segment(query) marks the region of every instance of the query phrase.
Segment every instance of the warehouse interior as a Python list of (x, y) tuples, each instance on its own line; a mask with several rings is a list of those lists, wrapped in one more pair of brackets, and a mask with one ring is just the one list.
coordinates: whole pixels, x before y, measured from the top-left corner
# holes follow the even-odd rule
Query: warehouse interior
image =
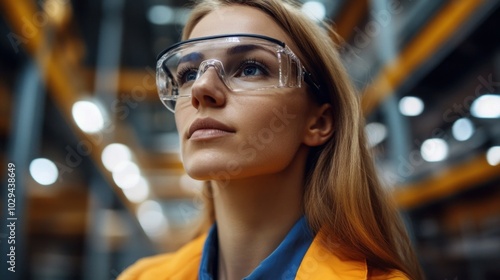
[[(188, 1), (174, 0), (32, 0), (18, 1), (0, 0), (0, 164), (6, 168), (2, 171), (1, 212), (3, 224), (8, 218), (8, 168), (15, 168), (16, 264), (16, 274), (1, 269), (0, 279), (115, 279), (119, 273), (140, 257), (176, 250), (195, 235), (202, 208), (198, 196), (202, 183), (185, 175), (179, 155), (179, 142), (173, 115), (159, 100), (155, 82), (156, 54), (177, 41), (191, 9)], [(500, 97), (500, 1), (404, 0), (301, 0), (302, 7), (310, 16), (327, 20), (334, 26), (343, 61), (359, 93), (370, 147), (375, 155), (378, 172), (394, 195), (427, 278), (432, 279), (500, 279)], [(7, 260), (9, 229), (2, 225), (0, 240), (2, 269)]]

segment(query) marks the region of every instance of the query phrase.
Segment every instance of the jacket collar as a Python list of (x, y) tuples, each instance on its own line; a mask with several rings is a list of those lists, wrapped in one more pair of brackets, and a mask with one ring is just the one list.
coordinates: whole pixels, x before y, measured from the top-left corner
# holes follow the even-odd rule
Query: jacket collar
[[(244, 278), (244, 280), (259, 279), (295, 279), (297, 270), (301, 263), (313, 240), (314, 236), (307, 223), (305, 215), (296, 222), (275, 250), (263, 260), (260, 263), (253, 271)], [(201, 261), (199, 275), (199, 279), (204, 280), (212, 280), (217, 273), (218, 247), (218, 241), (217, 226), (215, 223), (210, 230), (204, 246)]]
[[(388, 279), (409, 280), (409, 277), (399, 270), (381, 270), (370, 268), (369, 273), (366, 261), (362, 260), (357, 261), (344, 258), (325, 249), (320, 243), (320, 239), (316, 236), (307, 251), (301, 263), (296, 275), (295, 279), (299, 280), (318, 279), (328, 279), (333, 280), (346, 279), (350, 280), (357, 279), (383, 280)], [(184, 279), (199, 280), (199, 269), (201, 261), (203, 247), (207, 238), (207, 234), (204, 234), (190, 242), (174, 253), (163, 254), (141, 259), (118, 276), (118, 280), (149, 279)]]
[[(297, 271), (296, 278), (297, 280), (320, 279), (333, 279), (351, 280), (368, 279), (368, 268), (365, 260), (350, 260), (334, 253), (323, 246), (319, 238), (320, 234), (317, 234), (303, 258)], [(198, 239), (196, 248), (197, 252), (198, 261), (191, 264), (196, 264), (196, 267), (191, 267), (191, 269), (197, 272), (201, 262), (201, 254), (207, 235), (207, 233)]]

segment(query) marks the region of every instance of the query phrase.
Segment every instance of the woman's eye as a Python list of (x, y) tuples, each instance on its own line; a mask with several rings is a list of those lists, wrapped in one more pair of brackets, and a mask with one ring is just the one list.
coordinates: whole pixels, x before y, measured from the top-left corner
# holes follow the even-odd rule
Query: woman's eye
[(242, 72), (242, 76), (247, 76), (262, 75), (263, 73), (258, 67), (253, 65), (254, 66), (248, 66), (244, 68)]
[(191, 81), (196, 79), (197, 73), (197, 72), (192, 70), (190, 71), (189, 72), (185, 74), (185, 81), (188, 82), (186, 81)]
[(268, 71), (267, 71), (265, 66), (258, 62), (254, 61), (245, 61), (240, 66), (236, 76), (245, 77), (260, 76), (264, 76), (268, 75)]
[(181, 86), (192, 81), (196, 80), (197, 73), (197, 69), (187, 69), (180, 71), (177, 76), (177, 80), (179, 85)]

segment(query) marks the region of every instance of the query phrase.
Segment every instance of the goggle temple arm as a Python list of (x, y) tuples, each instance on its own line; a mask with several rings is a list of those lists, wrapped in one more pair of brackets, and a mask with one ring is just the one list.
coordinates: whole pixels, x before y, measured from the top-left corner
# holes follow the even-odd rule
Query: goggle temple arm
[(312, 74), (304, 69), (302, 70), (303, 74), (304, 80), (306, 83), (314, 88), (314, 92), (315, 91), (319, 93), (320, 91), (320, 85), (316, 83), (312, 77)]

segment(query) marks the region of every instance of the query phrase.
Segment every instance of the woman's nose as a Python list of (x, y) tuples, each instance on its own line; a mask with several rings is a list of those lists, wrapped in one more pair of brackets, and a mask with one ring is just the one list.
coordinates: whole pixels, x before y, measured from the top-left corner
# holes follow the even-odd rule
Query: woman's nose
[(225, 105), (226, 101), (226, 96), (227, 88), (219, 75), (218, 70), (215, 66), (209, 66), (203, 70), (197, 80), (193, 84), (191, 90), (191, 97), (192, 106), (199, 110), (199, 106), (206, 107), (221, 107)]

